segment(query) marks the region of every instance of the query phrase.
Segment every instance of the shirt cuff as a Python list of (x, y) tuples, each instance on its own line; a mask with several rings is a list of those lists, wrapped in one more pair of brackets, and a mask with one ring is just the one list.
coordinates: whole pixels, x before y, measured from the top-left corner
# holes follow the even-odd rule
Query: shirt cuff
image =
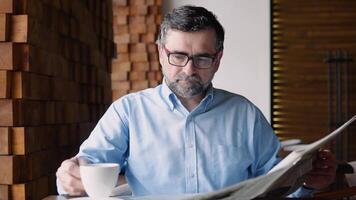
[(306, 198), (313, 197), (314, 191), (313, 189), (306, 188), (302, 186), (301, 187), (296, 190), (296, 191), (289, 195), (287, 196), (290, 198)]

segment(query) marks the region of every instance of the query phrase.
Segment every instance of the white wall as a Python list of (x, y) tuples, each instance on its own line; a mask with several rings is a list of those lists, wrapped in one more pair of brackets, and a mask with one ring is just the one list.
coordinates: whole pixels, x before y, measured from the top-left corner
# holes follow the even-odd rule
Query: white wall
[(228, 90), (242, 95), (248, 98), (260, 108), (268, 120), (270, 120), (270, 9), (269, 0), (177, 0), (163, 0), (163, 13), (169, 11), (173, 8), (186, 4), (202, 6), (215, 13), (225, 29), (226, 34), (224, 54), (219, 71), (217, 73), (213, 82), (214, 86), (220, 88)]

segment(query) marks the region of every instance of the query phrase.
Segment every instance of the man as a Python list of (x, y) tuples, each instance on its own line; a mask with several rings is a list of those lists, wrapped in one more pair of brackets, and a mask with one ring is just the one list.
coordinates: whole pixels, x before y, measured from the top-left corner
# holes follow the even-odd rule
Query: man
[[(114, 102), (103, 116), (89, 137), (81, 146), (77, 156), (63, 162), (57, 173), (58, 184), (60, 193), (68, 193), (72, 195), (80, 195), (84, 193), (78, 168), (81, 157), (90, 162), (115, 162), (120, 164), (134, 195), (198, 193), (220, 189), (250, 178), (265, 174), (278, 162), (277, 153), (279, 149), (279, 142), (272, 129), (258, 108), (242, 96), (212, 87), (211, 81), (218, 69), (223, 53), (224, 32), (223, 28), (212, 13), (201, 7), (183, 6), (166, 15), (161, 25), (160, 34), (157, 41), (160, 62), (164, 76), (163, 84), (155, 88), (127, 95)], [(333, 156), (328, 151), (321, 151), (318, 160), (314, 166), (314, 171), (306, 182), (305, 187), (320, 189), (331, 183), (335, 174), (335, 166)], [(296, 195), (308, 194), (308, 190), (301, 188)]]

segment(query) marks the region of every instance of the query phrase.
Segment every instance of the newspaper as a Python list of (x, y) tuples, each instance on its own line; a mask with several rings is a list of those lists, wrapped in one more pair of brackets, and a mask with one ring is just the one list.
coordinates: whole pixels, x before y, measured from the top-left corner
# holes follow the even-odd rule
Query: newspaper
[(310, 144), (304, 146), (292, 152), (274, 167), (266, 174), (258, 177), (241, 182), (235, 185), (212, 192), (196, 195), (191, 197), (183, 198), (186, 200), (197, 200), (220, 199), (252, 199), (258, 197), (280, 197), (285, 196), (293, 192), (303, 184), (306, 175), (312, 168), (312, 162), (319, 149), (338, 135), (356, 119), (356, 115), (355, 115), (341, 126), (326, 136)]

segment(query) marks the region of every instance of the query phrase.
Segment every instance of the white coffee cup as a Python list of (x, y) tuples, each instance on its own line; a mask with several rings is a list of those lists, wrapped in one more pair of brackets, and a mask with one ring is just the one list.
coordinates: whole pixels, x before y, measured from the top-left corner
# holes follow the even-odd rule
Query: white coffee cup
[(89, 197), (97, 198), (108, 197), (110, 196), (117, 183), (119, 174), (120, 168), (119, 164), (115, 163), (98, 163), (96, 164), (89, 164), (81, 165), (80, 168), (81, 179), (85, 190)]

